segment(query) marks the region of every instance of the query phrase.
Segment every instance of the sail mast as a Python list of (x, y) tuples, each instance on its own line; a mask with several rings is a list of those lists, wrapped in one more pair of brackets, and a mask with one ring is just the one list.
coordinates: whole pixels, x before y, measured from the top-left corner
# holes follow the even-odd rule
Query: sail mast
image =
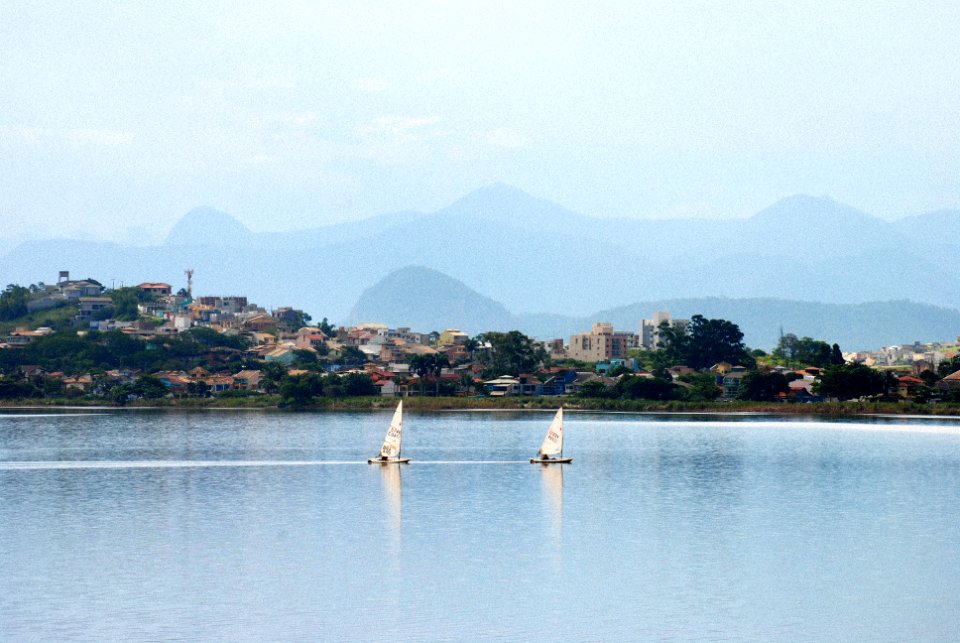
[(561, 406), (550, 425), (540, 448), (540, 452), (541, 456), (546, 456), (562, 454), (563, 446), (563, 407)]
[(380, 455), (386, 457), (399, 456), (401, 448), (402, 436), (402, 399), (396, 409), (381, 448)]

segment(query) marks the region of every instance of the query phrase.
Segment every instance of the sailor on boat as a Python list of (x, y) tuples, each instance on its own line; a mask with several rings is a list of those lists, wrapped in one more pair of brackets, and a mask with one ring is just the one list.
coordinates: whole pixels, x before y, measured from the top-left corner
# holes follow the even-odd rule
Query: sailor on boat
[(564, 457), (563, 452), (563, 407), (561, 407), (548, 428), (547, 433), (539, 449), (536, 457), (530, 459), (530, 463), (552, 464), (553, 463), (563, 464), (572, 462), (572, 458)]

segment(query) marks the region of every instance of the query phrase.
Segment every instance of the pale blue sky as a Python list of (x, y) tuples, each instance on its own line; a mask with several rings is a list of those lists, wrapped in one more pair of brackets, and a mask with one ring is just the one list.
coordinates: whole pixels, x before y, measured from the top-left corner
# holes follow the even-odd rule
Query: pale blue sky
[(230, 212), (255, 230), (301, 228), (404, 209), (433, 210), (482, 185), (500, 181), (595, 216), (746, 216), (791, 193), (825, 194), (887, 219), (960, 204), (960, 2), (737, 2), (524, 2), (218, 3), (0, 2), (0, 212), (5, 236), (90, 234), (95, 237), (158, 239), (191, 207), (208, 205)]

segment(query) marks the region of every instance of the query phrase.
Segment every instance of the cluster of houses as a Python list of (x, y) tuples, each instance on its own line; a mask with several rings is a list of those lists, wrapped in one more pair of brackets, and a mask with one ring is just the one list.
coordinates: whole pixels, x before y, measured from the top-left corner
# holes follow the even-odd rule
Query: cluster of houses
[(872, 368), (899, 367), (909, 368), (913, 375), (918, 375), (925, 371), (934, 371), (940, 363), (957, 354), (960, 336), (955, 344), (947, 344), (939, 342), (929, 343), (914, 342), (910, 344), (886, 346), (877, 351), (844, 352), (845, 361), (861, 363)]
[[(543, 396), (578, 394), (591, 381), (613, 387), (622, 375), (611, 377), (613, 371), (643, 378), (654, 378), (629, 356), (637, 350), (657, 350), (661, 325), (683, 328), (690, 321), (672, 318), (668, 312), (658, 312), (650, 319), (641, 321), (637, 332), (615, 330), (610, 322), (593, 323), (591, 329), (571, 336), (568, 342), (558, 338), (542, 344), (552, 359), (594, 364), (591, 370), (557, 367), (526, 373), (482, 379), (484, 367), (472, 360), (469, 334), (457, 329), (427, 333), (370, 322), (341, 328), (309, 326), (304, 312), (286, 306), (269, 311), (240, 296), (192, 296), (190, 288), (174, 293), (170, 284), (149, 281), (136, 286), (143, 294), (136, 321), (123, 321), (112, 318), (113, 298), (104, 295), (104, 287), (92, 280), (71, 280), (68, 272), (61, 272), (56, 284), (39, 288), (27, 306), (32, 312), (74, 301), (78, 311), (74, 321), (80, 332), (91, 330), (117, 331), (143, 339), (175, 335), (195, 327), (208, 328), (225, 335), (245, 335), (252, 345), (242, 355), (246, 363), (279, 364), (290, 376), (309, 372), (295, 367), (299, 361), (312, 354), (328, 371), (340, 373), (358, 372), (366, 374), (384, 396), (415, 395), (426, 391), (420, 369), (410, 367), (415, 358), (440, 358), (426, 376), (433, 391), (500, 396), (526, 395)], [(186, 372), (153, 372), (175, 396), (218, 394), (230, 390), (261, 391), (264, 378), (259, 370), (209, 372), (199, 367)], [(908, 347), (888, 347), (877, 353), (849, 353), (844, 358), (874, 366), (911, 366), (913, 373), (899, 375), (901, 397), (907, 399), (925, 382), (918, 376), (951, 355), (942, 345), (916, 345)], [(59, 378), (67, 391), (98, 394), (116, 385), (134, 382), (142, 373), (130, 370), (114, 370), (103, 375), (47, 373), (35, 365), (20, 368), (26, 378)], [(790, 375), (790, 391), (781, 395), (783, 401), (819, 401), (813, 386), (820, 374), (818, 368), (791, 369), (776, 366), (773, 370)], [(733, 399), (748, 371), (744, 366), (721, 362), (710, 369), (723, 399)], [(17, 349), (53, 332), (49, 327), (13, 330), (0, 343), (0, 348)], [(675, 366), (667, 370), (673, 382), (684, 388), (683, 376), (695, 372), (686, 366)], [(960, 386), (960, 373), (943, 380), (944, 386)]]

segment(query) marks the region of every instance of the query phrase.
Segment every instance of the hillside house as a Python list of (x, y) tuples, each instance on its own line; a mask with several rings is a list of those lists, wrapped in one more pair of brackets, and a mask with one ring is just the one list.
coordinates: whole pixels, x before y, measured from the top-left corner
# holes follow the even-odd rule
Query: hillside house
[(580, 393), (584, 385), (590, 382), (598, 382), (602, 384), (606, 387), (612, 386), (616, 383), (616, 379), (601, 376), (594, 372), (586, 371), (578, 371), (573, 379), (566, 384), (566, 393), (569, 395), (576, 395)]
[(19, 347), (31, 344), (40, 338), (53, 333), (52, 329), (45, 327), (41, 327), (34, 330), (30, 330), (23, 328), (19, 328), (11, 332), (6, 338), (6, 343), (11, 347)]
[(303, 327), (298, 330), (295, 341), (295, 348), (300, 349), (313, 349), (315, 350), (324, 348), (329, 337), (316, 327)]
[(169, 284), (158, 282), (146, 282), (140, 284), (136, 287), (146, 293), (160, 297), (168, 296), (172, 294), (172, 288)]
[(79, 297), (79, 311), (74, 320), (80, 323), (88, 322), (98, 315), (101, 311), (110, 310), (114, 307), (113, 300), (109, 297)]
[(573, 369), (558, 367), (552, 367), (540, 371), (539, 376), (543, 382), (542, 391), (542, 395), (549, 396), (566, 394), (568, 385), (574, 381), (577, 376), (577, 372)]
[(84, 393), (88, 391), (92, 387), (93, 381), (92, 375), (88, 374), (82, 374), (74, 377), (66, 377), (62, 380), (65, 391), (74, 391)]
[(437, 339), (437, 345), (442, 347), (447, 346), (463, 345), (469, 338), (468, 334), (458, 329), (446, 329), (440, 333)]
[(286, 365), (290, 365), (294, 362), (296, 357), (293, 349), (289, 347), (284, 346), (282, 347), (278, 347), (262, 356), (265, 362), (274, 362)]
[(684, 365), (678, 365), (667, 368), (666, 370), (672, 381), (677, 381), (685, 375), (692, 375), (697, 373), (696, 370)]
[(242, 322), (241, 326), (246, 331), (258, 333), (274, 333), (277, 329), (277, 320), (270, 315), (265, 313), (256, 313), (251, 316)]
[(203, 380), (207, 385), (209, 391), (215, 394), (232, 389), (234, 385), (234, 377), (227, 375), (213, 375), (203, 378)]
[(921, 379), (911, 375), (898, 376), (898, 391), (897, 389), (898, 398), (905, 400), (913, 399), (919, 390), (927, 384)]
[(497, 397), (512, 395), (517, 395), (521, 394), (521, 385), (518, 379), (507, 375), (503, 375), (497, 378), (482, 382), (488, 391), (490, 396)]
[(948, 375), (936, 383), (937, 388), (944, 393), (960, 390), (960, 370)]
[(262, 375), (260, 370), (243, 370), (233, 375), (233, 388), (239, 390), (258, 391)]
[(740, 384), (743, 378), (747, 375), (748, 371), (745, 367), (737, 365), (730, 368), (725, 374), (718, 376), (720, 379), (719, 383), (722, 388), (722, 398), (727, 400), (735, 398), (739, 389)]

